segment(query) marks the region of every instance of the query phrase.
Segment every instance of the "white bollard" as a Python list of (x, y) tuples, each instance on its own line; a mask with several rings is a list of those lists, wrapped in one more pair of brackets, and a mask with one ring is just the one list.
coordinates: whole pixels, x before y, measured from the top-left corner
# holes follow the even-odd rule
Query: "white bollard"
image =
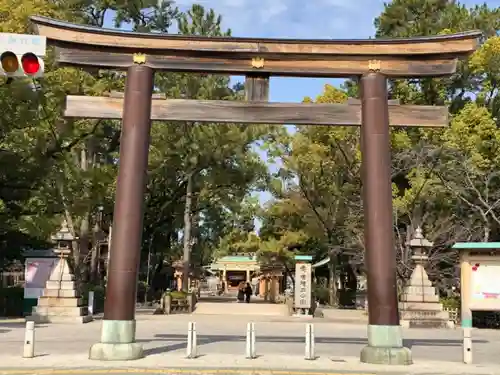
[(88, 298), (88, 314), (91, 316), (93, 316), (94, 312), (94, 291), (89, 291)]
[(316, 359), (315, 354), (315, 346), (314, 329), (314, 325), (309, 323), (307, 325), (306, 323), (305, 344), (305, 359), (308, 360), (314, 360)]
[(471, 364), (472, 362), (472, 342), (471, 333), (472, 329), (470, 328), (462, 328), (463, 332), (463, 362), (466, 364)]
[(253, 322), (249, 322), (247, 325), (246, 342), (246, 358), (249, 359), (254, 359), (257, 357), (256, 354), (255, 341), (256, 343), (255, 336), (255, 325)]
[(187, 358), (191, 358), (192, 359), (197, 357), (197, 342), (196, 323), (194, 322), (189, 322), (188, 325), (187, 349)]
[(28, 321), (27, 323), (26, 321), (25, 337), (23, 351), (23, 358), (32, 358), (35, 356), (34, 353), (34, 348), (35, 342), (34, 344), (35, 336), (35, 323), (32, 321)]

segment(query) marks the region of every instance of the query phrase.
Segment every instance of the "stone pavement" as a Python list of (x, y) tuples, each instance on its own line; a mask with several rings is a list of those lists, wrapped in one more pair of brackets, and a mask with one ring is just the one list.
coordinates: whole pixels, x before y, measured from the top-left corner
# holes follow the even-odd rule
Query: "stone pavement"
[(265, 355), (253, 360), (246, 359), (242, 356), (214, 354), (208, 355), (195, 359), (187, 359), (180, 355), (170, 353), (160, 356), (149, 356), (141, 360), (130, 362), (98, 362), (89, 360), (85, 354), (49, 356), (32, 359), (18, 359), (15, 365), (1, 357), (0, 374), (7, 375), (38, 374), (54, 375), (97, 374), (145, 373), (154, 374), (166, 373), (173, 374), (230, 374), (239, 375), (243, 374), (262, 375), (339, 375), (343, 374), (370, 375), (386, 374), (393, 375), (449, 375), (496, 375), (500, 374), (500, 368), (496, 366), (483, 366), (456, 364), (450, 367), (450, 363), (430, 361), (422, 362), (409, 366), (388, 366), (361, 364), (357, 357), (321, 357), (313, 361), (307, 361), (298, 356), (286, 355)]
[[(131, 362), (98, 362), (87, 360), (88, 347), (99, 339), (100, 321), (79, 325), (41, 325), (36, 328), (35, 351), (38, 357), (31, 359), (21, 359), (24, 334), (24, 322), (0, 321), (0, 374), (44, 373), (73, 374), (112, 372), (182, 373), (200, 371), (207, 373), (218, 373), (223, 370), (232, 374), (269, 372), (272, 368), (274, 374), (288, 373), (369, 374), (387, 373), (402, 374), (500, 374), (500, 332), (489, 330), (473, 330), (473, 365), (461, 364), (462, 348), (461, 330), (432, 330), (420, 329), (404, 330), (405, 344), (411, 347), (415, 364), (407, 367), (391, 366), (377, 366), (358, 363), (360, 350), (366, 343), (366, 325), (337, 323), (316, 319), (307, 321), (315, 324), (317, 361), (304, 361), (304, 346), (305, 320), (301, 318), (290, 318), (235, 316), (205, 316), (174, 315), (170, 316), (138, 316), (137, 331), (137, 341), (143, 344), (147, 358)], [(185, 359), (187, 328), (189, 320), (197, 323), (199, 359)], [(248, 321), (255, 321), (258, 359), (250, 360), (244, 358), (246, 325)]]

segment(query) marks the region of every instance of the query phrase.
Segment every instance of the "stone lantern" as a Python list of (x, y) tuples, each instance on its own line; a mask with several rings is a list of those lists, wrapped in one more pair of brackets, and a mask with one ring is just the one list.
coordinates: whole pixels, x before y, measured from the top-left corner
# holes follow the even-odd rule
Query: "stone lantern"
[(55, 264), (47, 281), (43, 294), (38, 300), (37, 306), (33, 308), (32, 316), (27, 317), (27, 320), (32, 320), (41, 323), (64, 323), (73, 322), (85, 323), (92, 320), (92, 316), (88, 315), (88, 308), (84, 305), (75, 285), (75, 279), (68, 264), (67, 257), (71, 254), (72, 242), (78, 238), (72, 235), (65, 220), (62, 225), (59, 231), (50, 238), (57, 244), (54, 251), (59, 257)]
[(406, 245), (409, 246), (413, 253), (412, 259), (415, 263), (415, 267), (408, 283), (405, 287), (403, 297), (402, 295), (400, 304), (401, 316), (401, 325), (406, 327), (453, 328), (454, 324), (449, 317), (449, 313), (443, 310), (443, 306), (439, 301), (439, 297), (426, 272), (424, 266), (428, 258), (428, 253), (434, 244), (426, 239), (423, 234), (422, 229), (418, 226), (413, 237)]
[(54, 252), (61, 258), (66, 258), (71, 253), (73, 240), (74, 241), (78, 239), (78, 237), (72, 235), (72, 234), (68, 227), (66, 220), (64, 220), (59, 231), (54, 234), (51, 239), (56, 245)]
[(413, 252), (412, 260), (414, 260), (416, 265), (419, 265), (423, 267), (424, 263), (428, 260), (428, 253), (429, 249), (433, 247), (435, 243), (428, 241), (423, 235), (423, 230), (418, 226), (413, 237), (407, 244)]

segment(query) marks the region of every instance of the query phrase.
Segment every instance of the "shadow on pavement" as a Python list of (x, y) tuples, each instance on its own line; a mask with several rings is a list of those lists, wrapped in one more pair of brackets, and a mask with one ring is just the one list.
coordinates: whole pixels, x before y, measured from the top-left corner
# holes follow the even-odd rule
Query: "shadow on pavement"
[[(410, 348), (414, 346), (422, 346), (447, 347), (462, 346), (462, 340), (442, 339), (404, 339), (404, 346)], [(198, 345), (203, 345), (220, 342), (246, 342), (246, 336), (230, 335), (198, 335), (197, 338)], [(366, 345), (368, 340), (364, 338), (336, 337), (315, 337), (315, 344), (343, 344)], [(302, 337), (278, 336), (256, 336), (256, 342), (283, 343), (303, 343), (305, 339)], [(183, 345), (177, 348), (185, 348), (187, 339), (186, 335), (172, 334), (157, 334), (153, 340), (136, 340), (139, 342), (164, 341), (181, 341), (183, 342), (173, 346)], [(474, 343), (489, 343), (489, 341), (483, 340), (473, 340)], [(166, 347), (170, 350), (174, 350), (171, 345)]]
[[(2, 322), (0, 319), (0, 330), (5, 329), (11, 330), (11, 328), (24, 328), (26, 327), (26, 323), (25, 321), (21, 321), (11, 322), (6, 321)], [(36, 324), (36, 328), (44, 328), (49, 326), (46, 324)]]

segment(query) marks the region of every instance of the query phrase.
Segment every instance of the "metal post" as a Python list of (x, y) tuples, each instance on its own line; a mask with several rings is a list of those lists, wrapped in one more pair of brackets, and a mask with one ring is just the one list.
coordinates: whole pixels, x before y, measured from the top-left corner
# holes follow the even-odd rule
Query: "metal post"
[(91, 317), (94, 313), (94, 291), (89, 291), (88, 296), (88, 313)]
[(369, 324), (376, 326), (399, 326), (399, 317), (396, 282), (396, 258), (393, 239), (392, 192), (390, 144), (387, 85), (385, 76), (376, 72), (371, 72), (361, 77), (362, 117), (361, 135), (362, 157), (362, 190), (364, 211), (365, 233), (365, 261), (367, 266), (368, 306)]
[(35, 323), (32, 321), (28, 321), (27, 323), (26, 321), (25, 337), (23, 351), (23, 358), (33, 358), (34, 356), (34, 348), (35, 342), (34, 344), (35, 336)]
[(467, 250), (461, 254), (461, 306), (461, 323), (463, 334), (463, 363), (467, 364), (471, 364), (473, 359), (472, 356), (472, 340), (471, 336), (472, 326), (472, 312), (470, 308), (471, 284), (471, 266), (469, 258), (469, 252)]
[(256, 358), (255, 337), (255, 323), (251, 322), (250, 321), (247, 325), (246, 342), (246, 358), (249, 359), (254, 359)]
[(197, 356), (197, 342), (196, 323), (194, 322), (189, 322), (188, 325), (187, 349), (187, 358), (196, 358)]
[(314, 329), (314, 325), (309, 323), (307, 324), (306, 324), (305, 345), (305, 359), (308, 360), (314, 360), (316, 359), (315, 354), (315, 346)]
[(464, 364), (472, 364), (472, 342), (471, 333), (472, 329), (467, 327), (462, 327), (463, 333), (463, 360)]

